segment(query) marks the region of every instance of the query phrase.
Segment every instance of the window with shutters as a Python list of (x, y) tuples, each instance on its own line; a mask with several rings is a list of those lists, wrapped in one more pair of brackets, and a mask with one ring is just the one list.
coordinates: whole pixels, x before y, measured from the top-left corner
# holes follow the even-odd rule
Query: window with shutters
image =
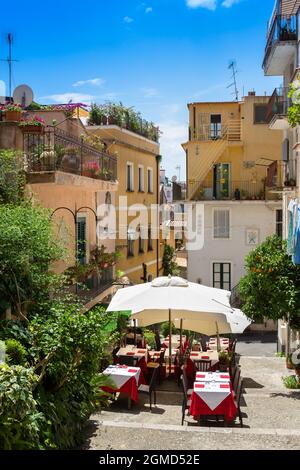
[(128, 162), (127, 165), (127, 176), (126, 174), (127, 180), (126, 187), (127, 191), (128, 191), (132, 192), (134, 189), (134, 185), (133, 181), (134, 181), (133, 167), (133, 163)]
[(152, 168), (148, 168), (147, 171), (147, 175), (148, 189), (148, 193), (153, 193), (153, 170)]
[(77, 234), (77, 258), (78, 262), (82, 265), (86, 264), (87, 260), (86, 257), (86, 250), (87, 246), (86, 239), (86, 218), (84, 217), (78, 217), (76, 226)]
[(282, 239), (283, 237), (283, 210), (281, 209), (277, 209), (276, 212), (276, 235)]
[(231, 291), (231, 264), (229, 263), (213, 263), (213, 287), (215, 288), (227, 290)]
[(213, 238), (216, 239), (229, 239), (230, 237), (230, 210), (228, 209), (221, 209), (217, 208), (219, 209), (213, 209)]
[(144, 192), (144, 167), (141, 165), (139, 165), (138, 170), (138, 191), (140, 192)]

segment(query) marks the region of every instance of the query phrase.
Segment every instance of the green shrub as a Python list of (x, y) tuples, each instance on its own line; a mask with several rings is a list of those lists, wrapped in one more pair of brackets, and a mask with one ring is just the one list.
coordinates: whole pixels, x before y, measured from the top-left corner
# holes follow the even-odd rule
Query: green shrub
[(26, 354), (27, 356), (26, 350), (22, 344), (17, 340), (13, 339), (9, 339), (5, 341), (6, 347), (6, 355), (8, 356), (9, 362), (10, 364), (17, 365), (25, 365), (26, 361)]
[(290, 375), (288, 376), (282, 377), (283, 384), (284, 384), (286, 388), (291, 389), (300, 389), (300, 385), (298, 380), (296, 376), (292, 375)]
[(27, 369), (20, 366), (10, 366), (5, 364), (0, 366), (0, 449), (9, 450), (34, 449), (39, 449), (52, 446), (49, 439), (49, 426), (43, 414), (38, 411), (37, 403), (33, 396), (33, 390), (37, 383), (38, 378), (34, 373), (32, 369)]
[(144, 336), (144, 337), (147, 343), (151, 348), (151, 349), (155, 349), (156, 348), (155, 333), (153, 331), (146, 329), (145, 328), (143, 332)]
[[(169, 322), (165, 322), (161, 324), (160, 329), (161, 333), (165, 339), (169, 334)], [(174, 325), (172, 323), (172, 334), (176, 334), (177, 332), (177, 331)]]

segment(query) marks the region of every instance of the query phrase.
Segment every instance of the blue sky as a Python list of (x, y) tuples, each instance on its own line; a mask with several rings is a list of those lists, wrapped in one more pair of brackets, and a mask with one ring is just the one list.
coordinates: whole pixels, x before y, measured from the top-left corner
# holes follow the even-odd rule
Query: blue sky
[[(264, 77), (261, 66), (266, 36), (266, 24), (271, 14), (274, 0), (144, 0), (87, 0), (83, 1), (67, 0), (49, 2), (15, 0), (2, 5), (0, 19), (0, 58), (7, 57), (5, 34), (10, 31), (14, 34), (14, 57), (20, 61), (14, 63), (13, 86), (26, 82), (33, 88), (36, 100), (43, 103), (67, 101), (72, 98), (84, 102), (122, 101), (126, 105), (136, 107), (146, 119), (153, 120), (162, 128), (161, 151), (168, 176), (178, 173), (177, 166), (181, 164), (181, 176), (184, 175), (185, 159), (180, 143), (186, 140), (188, 123), (187, 103), (193, 101), (232, 100), (231, 91), (226, 88), (231, 82), (228, 64), (231, 59), (236, 59), (238, 71), (238, 85), (240, 93), (255, 89), (258, 94), (269, 93), (281, 82), (280, 78)], [(7, 64), (0, 62), (0, 79), (7, 82)]]

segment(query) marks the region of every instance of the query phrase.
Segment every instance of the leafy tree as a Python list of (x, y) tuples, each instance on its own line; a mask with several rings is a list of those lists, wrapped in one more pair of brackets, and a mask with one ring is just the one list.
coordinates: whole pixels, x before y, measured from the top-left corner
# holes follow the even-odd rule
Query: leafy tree
[(19, 154), (12, 150), (0, 150), (0, 204), (7, 203), (19, 203), (23, 200), (24, 196), (25, 182), (25, 175), (24, 171), (22, 167), (22, 161)]
[(260, 321), (264, 318), (276, 320), (290, 318), (290, 325), (296, 327), (300, 328), (300, 266), (294, 265), (291, 259), (287, 254), (286, 243), (276, 236), (272, 236), (267, 239), (246, 257), (246, 270), (247, 274), (242, 278), (239, 284), (239, 290), (243, 303), (243, 311), (247, 316), (255, 321)]
[(28, 202), (18, 205), (0, 205), (0, 312), (11, 306), (15, 314), (24, 319), (26, 315), (26, 308), (37, 302), (40, 298), (47, 298), (50, 288), (57, 277), (49, 271), (51, 263), (61, 258), (63, 252), (59, 244), (54, 239), (48, 211), (38, 207), (32, 207)]
[(169, 245), (165, 243), (163, 257), (162, 261), (163, 273), (164, 276), (173, 275), (175, 276), (179, 274), (179, 269), (176, 263), (175, 249)]

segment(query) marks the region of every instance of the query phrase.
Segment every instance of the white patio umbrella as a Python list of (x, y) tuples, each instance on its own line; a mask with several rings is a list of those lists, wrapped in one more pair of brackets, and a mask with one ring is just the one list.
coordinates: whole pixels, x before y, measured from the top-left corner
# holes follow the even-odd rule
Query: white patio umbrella
[[(172, 323), (178, 326), (208, 335), (228, 333), (242, 333), (251, 322), (245, 316), (242, 312), (234, 310), (230, 305), (230, 292), (189, 282), (182, 278), (170, 277), (160, 277), (149, 283), (141, 284), (118, 290), (108, 307), (107, 311), (132, 311), (131, 318), (138, 321), (138, 326), (143, 327), (167, 321), (170, 323), (170, 339), (172, 332)], [(169, 345), (171, 361), (171, 340)]]

